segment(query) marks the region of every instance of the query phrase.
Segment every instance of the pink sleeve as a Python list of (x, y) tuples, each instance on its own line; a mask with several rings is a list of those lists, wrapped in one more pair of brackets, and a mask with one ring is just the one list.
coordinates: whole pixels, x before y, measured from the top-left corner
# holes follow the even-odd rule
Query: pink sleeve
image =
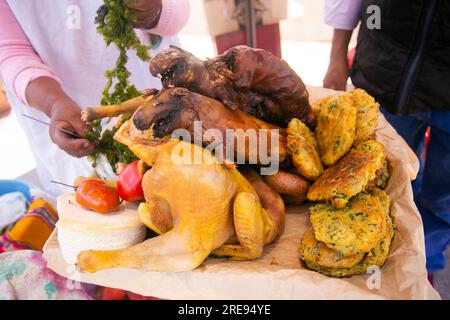
[(336, 29), (353, 30), (357, 25), (361, 17), (361, 13), (363, 2), (362, 0), (325, 0), (325, 7), (324, 20), (326, 24)]
[(43, 63), (39, 56), (34, 50), (23, 30), (14, 15), (6, 1), (7, 0), (0, 0), (0, 77), (2, 78), (6, 88), (11, 92), (23, 103), (27, 104), (25, 93), (28, 84), (33, 80), (40, 77), (49, 77), (54, 79), (60, 83), (60, 81), (51, 69)]
[(161, 14), (160, 19), (156, 27), (148, 31), (162, 36), (172, 36), (178, 33), (186, 24), (188, 20), (190, 12), (190, 8), (188, 0), (163, 0), (162, 3), (163, 5)]

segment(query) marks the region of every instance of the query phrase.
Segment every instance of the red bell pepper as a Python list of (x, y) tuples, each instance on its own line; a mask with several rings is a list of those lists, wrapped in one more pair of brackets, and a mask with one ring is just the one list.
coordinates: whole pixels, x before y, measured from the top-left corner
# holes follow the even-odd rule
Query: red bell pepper
[(117, 184), (117, 190), (119, 195), (121, 199), (131, 202), (136, 201), (140, 201), (144, 199), (144, 195), (142, 185), (142, 175), (138, 167), (139, 160), (131, 163), (119, 174)]

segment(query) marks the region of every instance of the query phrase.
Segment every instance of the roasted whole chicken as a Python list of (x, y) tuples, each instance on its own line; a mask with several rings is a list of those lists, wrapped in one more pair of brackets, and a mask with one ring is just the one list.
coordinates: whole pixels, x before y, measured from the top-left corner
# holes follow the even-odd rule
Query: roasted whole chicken
[[(272, 242), (284, 232), (284, 205), (279, 195), (271, 190), (262, 180), (257, 181), (255, 189), (238, 171), (219, 164), (211, 152), (196, 145), (176, 140), (149, 140), (144, 137), (136, 138), (138, 134), (131, 121), (127, 121), (116, 134), (115, 139), (125, 144), (143, 161), (151, 168), (143, 176), (143, 186), (146, 202), (141, 204), (139, 208), (140, 217), (145, 224), (159, 235), (134, 246), (125, 249), (112, 251), (82, 251), (78, 257), (78, 266), (82, 271), (91, 272), (112, 268), (130, 268), (162, 272), (177, 272), (193, 270), (197, 267), (212, 253), (218, 256), (224, 256), (239, 260), (249, 260), (257, 258), (263, 254), (263, 245)], [(201, 163), (193, 163), (195, 154), (202, 159)]]
[(267, 51), (243, 46), (237, 46), (210, 60), (202, 61), (190, 53), (176, 46), (172, 46), (156, 56), (150, 61), (150, 73), (161, 78), (164, 87), (183, 87), (206, 96), (219, 100), (226, 106), (233, 109), (239, 109), (253, 116), (268, 122), (284, 126), (293, 118), (298, 118), (309, 126), (314, 126), (315, 120), (309, 101), (309, 96), (303, 81), (286, 62)]

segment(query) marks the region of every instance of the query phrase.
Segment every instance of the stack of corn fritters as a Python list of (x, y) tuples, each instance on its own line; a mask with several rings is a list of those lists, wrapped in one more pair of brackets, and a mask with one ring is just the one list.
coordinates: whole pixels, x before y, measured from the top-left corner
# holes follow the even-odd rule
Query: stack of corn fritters
[(340, 95), (323, 99), (313, 106), (317, 119), (317, 126), (313, 134), (301, 121), (294, 119), (288, 124), (287, 139), (288, 150), (299, 173), (309, 180), (314, 181), (307, 195), (309, 200), (317, 203), (310, 209), (312, 226), (304, 234), (298, 252), (300, 258), (309, 268), (330, 276), (343, 277), (364, 272), (371, 266), (381, 267), (387, 258), (395, 227), (390, 215), (388, 195), (383, 190), (388, 178), (387, 163), (384, 146), (375, 140), (374, 132), (378, 124), (379, 105), (363, 90), (358, 89)]

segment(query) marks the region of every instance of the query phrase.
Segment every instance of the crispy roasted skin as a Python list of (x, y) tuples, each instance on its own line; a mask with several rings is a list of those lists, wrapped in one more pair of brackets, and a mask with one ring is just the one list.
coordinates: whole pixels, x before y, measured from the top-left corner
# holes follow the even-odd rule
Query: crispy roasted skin
[[(287, 151), (285, 147), (285, 129), (267, 123), (238, 110), (234, 110), (227, 108), (217, 100), (192, 92), (184, 88), (168, 88), (155, 95), (153, 99), (137, 110), (132, 119), (136, 128), (140, 130), (147, 130), (152, 129), (154, 139), (160, 139), (171, 134), (178, 129), (186, 129), (194, 138), (195, 121), (201, 121), (201, 130), (204, 146), (207, 146), (214, 142), (214, 138), (205, 136), (205, 131), (209, 129), (218, 130), (224, 138), (223, 148), (226, 149), (226, 140), (227, 130), (232, 130), (236, 133), (244, 133), (240, 136), (246, 141), (244, 149), (238, 148), (237, 137), (234, 138), (235, 156), (244, 158), (249, 163), (251, 159), (257, 160), (255, 164), (268, 165), (262, 161), (259, 149), (261, 145), (259, 139), (267, 139), (267, 156), (272, 156), (272, 152), (277, 152), (278, 160), (282, 163), (288, 159)], [(274, 149), (270, 148), (272, 142), (270, 134), (264, 135), (260, 134), (264, 128), (268, 134), (270, 130), (279, 130), (276, 136), (278, 147)], [(243, 136), (247, 132), (255, 132), (258, 140), (254, 145), (249, 143), (249, 136)]]
[(374, 98), (370, 96), (367, 92), (361, 89), (357, 89), (351, 92), (351, 93), (354, 104), (356, 108), (356, 118), (355, 137), (353, 145), (356, 146), (362, 142), (373, 138), (375, 130), (378, 126), (379, 110), (379, 105)]
[(345, 93), (341, 95), (325, 98), (319, 101), (314, 107), (317, 113), (317, 125), (315, 132), (319, 149), (319, 153), (322, 161), (325, 166), (331, 166), (334, 164), (349, 151), (353, 144), (355, 136), (356, 116), (356, 108), (354, 107), (352, 98), (350, 94)]
[(156, 56), (150, 61), (150, 71), (153, 76), (160, 76), (164, 87), (185, 87), (192, 91), (217, 99), (228, 107), (241, 110), (263, 120), (285, 126), (290, 118), (298, 118), (310, 126), (315, 124), (315, 116), (309, 103), (309, 96), (303, 81), (286, 62), (267, 51), (243, 46), (235, 47), (216, 57), (206, 61), (202, 61), (183, 49), (172, 46)]
[[(371, 194), (379, 199), (383, 207), (387, 226), (386, 231), (383, 237), (377, 245), (365, 254), (364, 258), (357, 264), (351, 267), (346, 267), (334, 265), (335, 266), (328, 266), (326, 258), (314, 259), (304, 253), (305, 250), (300, 247), (299, 250), (299, 258), (304, 261), (308, 268), (312, 269), (329, 276), (336, 277), (346, 277), (365, 272), (368, 268), (373, 266), (382, 267), (385, 263), (388, 257), (392, 241), (395, 234), (395, 225), (390, 214), (390, 209), (389, 198), (385, 191), (375, 188)], [(321, 242), (317, 241), (316, 245)]]
[(386, 159), (384, 146), (380, 143), (374, 140), (370, 140), (362, 143), (353, 149), (333, 167), (326, 169), (322, 176), (313, 183), (307, 195), (308, 199), (312, 201), (325, 201), (339, 208), (344, 208), (350, 198), (362, 191), (365, 191), (376, 184), (384, 169)]
[(351, 200), (345, 208), (339, 209), (329, 205), (323, 204), (317, 204), (310, 209), (311, 213), (310, 219), (316, 239), (323, 242), (330, 248), (338, 251), (344, 256), (348, 257), (362, 252), (366, 252), (375, 247), (386, 233), (386, 227), (385, 208), (379, 198), (368, 193), (362, 193), (359, 194)]
[(292, 119), (289, 123), (287, 129), (287, 148), (288, 152), (292, 158), (293, 163), (301, 175), (310, 180), (314, 181), (322, 174), (324, 169), (318, 152), (318, 147), (316, 139), (314, 135), (308, 127), (298, 119)]

